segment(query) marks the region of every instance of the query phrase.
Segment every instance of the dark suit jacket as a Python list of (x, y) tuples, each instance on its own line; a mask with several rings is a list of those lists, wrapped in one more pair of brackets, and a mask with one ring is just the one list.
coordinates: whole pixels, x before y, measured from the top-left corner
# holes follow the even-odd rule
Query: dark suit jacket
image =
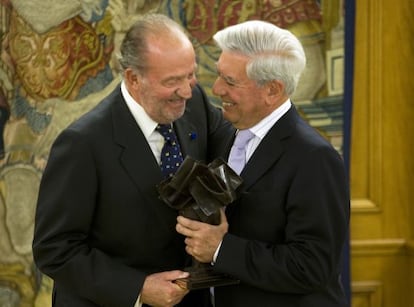
[[(90, 112), (72, 124), (58, 136), (53, 146), (41, 182), (36, 215), (33, 248), (35, 262), (40, 270), (54, 279), (54, 306), (80, 307), (85, 306), (133, 306), (142, 287), (146, 275), (155, 272), (185, 268), (188, 257), (185, 252), (183, 239), (175, 230), (177, 211), (170, 208), (158, 198), (156, 186), (162, 179), (161, 171), (146, 140), (129, 110), (118, 87), (113, 93)], [(231, 126), (223, 121), (222, 112), (210, 104), (199, 86), (193, 90), (193, 96), (187, 103), (185, 114), (174, 125), (184, 156), (189, 155), (198, 160), (209, 161), (215, 156), (225, 135), (233, 132)], [(190, 302), (181, 306), (203, 306), (202, 301), (197, 299), (198, 303)]]
[(226, 209), (230, 231), (225, 236), (214, 268), (218, 271), (228, 273), (240, 279), (240, 285), (219, 287), (215, 288), (216, 307), (243, 306), (278, 307), (330, 307), (347, 306), (345, 298), (340, 282), (340, 263), (341, 253), (348, 227), (349, 213), (349, 198), (347, 178), (342, 159), (334, 148), (300, 117), (293, 106), (271, 129), (259, 145), (240, 175), (244, 180), (240, 198)]

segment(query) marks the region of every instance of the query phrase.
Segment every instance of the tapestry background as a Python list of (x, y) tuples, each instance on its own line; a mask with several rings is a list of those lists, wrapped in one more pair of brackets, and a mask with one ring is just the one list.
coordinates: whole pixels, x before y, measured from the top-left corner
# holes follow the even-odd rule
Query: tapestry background
[(211, 38), (216, 31), (226, 26), (250, 19), (266, 20), (288, 29), (297, 35), (303, 43), (308, 59), (308, 65), (293, 100), (303, 116), (342, 152), (343, 136), (343, 46), (344, 25), (342, 1), (284, 0), (205, 1), (187, 0), (101, 0), (77, 1), (53, 0), (0, 0), (0, 32), (1, 48), (0, 71), (0, 162), (0, 306), (50, 306), (51, 281), (39, 273), (34, 266), (31, 253), (34, 214), (39, 183), (51, 145), (58, 133), (74, 120), (92, 108), (120, 82), (115, 59), (120, 42), (127, 28), (145, 12), (151, 11), (164, 13), (182, 24), (191, 38), (197, 53), (199, 65), (197, 76), (214, 104), (220, 105), (220, 101), (211, 94), (211, 87), (216, 77), (215, 66), (219, 51), (214, 45)]

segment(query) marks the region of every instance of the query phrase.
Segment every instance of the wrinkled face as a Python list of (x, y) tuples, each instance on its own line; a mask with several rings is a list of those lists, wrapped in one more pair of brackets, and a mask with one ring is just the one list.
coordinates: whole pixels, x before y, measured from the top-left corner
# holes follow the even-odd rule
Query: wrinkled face
[(170, 123), (181, 117), (184, 113), (187, 99), (191, 98), (192, 94), (192, 89), (196, 82), (195, 72), (196, 68), (196, 62), (195, 53), (191, 42), (185, 39), (171, 41), (152, 38), (149, 43), (150, 48), (147, 57), (147, 68), (143, 76), (135, 75), (132, 89), (129, 87), (132, 96), (144, 109), (149, 116), (155, 121), (159, 123)]
[(268, 105), (266, 103), (266, 87), (257, 85), (255, 81), (248, 79), (246, 72), (246, 66), (249, 60), (248, 57), (240, 54), (223, 51), (219, 58), (217, 65), (218, 76), (213, 86), (213, 93), (221, 97), (224, 117), (232, 123), (237, 129), (246, 129), (255, 125), (269, 113)]

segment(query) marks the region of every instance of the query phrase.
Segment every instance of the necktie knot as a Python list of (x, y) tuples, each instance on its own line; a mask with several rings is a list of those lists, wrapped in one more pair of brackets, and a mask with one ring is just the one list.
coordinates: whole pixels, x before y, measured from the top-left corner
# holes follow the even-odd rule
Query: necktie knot
[(254, 136), (254, 134), (248, 129), (244, 130), (239, 130), (238, 134), (237, 134), (234, 142), (234, 146), (238, 148), (245, 148), (247, 144)]
[(158, 124), (156, 128), (156, 132), (157, 131), (163, 136), (165, 141), (169, 142), (171, 144), (176, 141), (175, 133), (174, 132), (172, 128), (171, 124)]
[(171, 124), (158, 124), (156, 129), (164, 138), (165, 142), (163, 147), (161, 151), (161, 158), (160, 165), (162, 173), (166, 177), (173, 175), (181, 164), (183, 160), (181, 151), (177, 139), (176, 135), (173, 129)]
[(246, 163), (246, 148), (247, 144), (255, 135), (248, 129), (240, 130), (236, 136), (233, 146), (230, 152), (229, 161), (229, 166), (233, 168), (237, 174), (240, 174)]

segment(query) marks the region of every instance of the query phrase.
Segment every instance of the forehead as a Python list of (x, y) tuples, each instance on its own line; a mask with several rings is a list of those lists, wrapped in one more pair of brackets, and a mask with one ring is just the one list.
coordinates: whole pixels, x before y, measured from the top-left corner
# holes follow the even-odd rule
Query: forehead
[(249, 57), (238, 53), (223, 51), (220, 56), (217, 63), (217, 67), (218, 71), (222, 74), (233, 76), (240, 76), (238, 77), (246, 76), (246, 68), (247, 64), (250, 59)]
[(192, 72), (196, 69), (196, 57), (192, 45), (184, 44), (178, 44), (170, 46), (155, 46), (149, 49), (146, 66), (147, 66), (147, 74), (161, 76), (165, 77), (170, 76), (177, 76), (186, 75)]

